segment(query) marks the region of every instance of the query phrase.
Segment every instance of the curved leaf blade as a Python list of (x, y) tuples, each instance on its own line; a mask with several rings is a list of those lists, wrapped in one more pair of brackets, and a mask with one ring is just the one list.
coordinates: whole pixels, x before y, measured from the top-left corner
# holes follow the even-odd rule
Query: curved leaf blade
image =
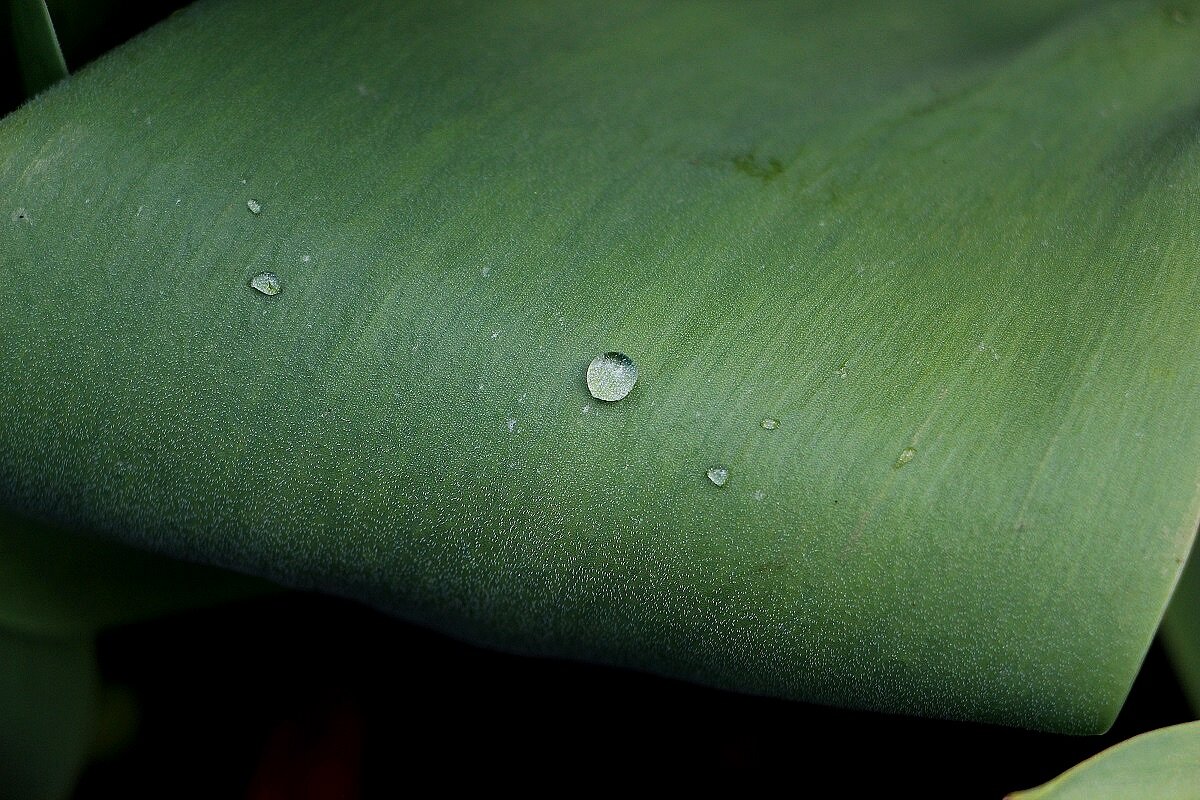
[[(1198, 30), (1146, 2), (1094, 9), (1038, 3), (947, 9), (936, 3), (693, 5), (575, 3), (549, 15), (537, 4), (428, 5), (208, 2), (186, 11), (0, 123), (0, 187), (26, 211), (0, 245), (0, 371), (0, 501), (159, 550), (360, 598), (410, 618), (501, 647), (629, 665), (739, 689), (824, 702), (1075, 731), (1102, 730), (1112, 721), (1151, 638), (1200, 517), (1200, 359), (1195, 217)], [(596, 353), (626, 351), (641, 368), (634, 393), (612, 406), (589, 400), (582, 371)], [(267, 298), (247, 286), (259, 271), (279, 274), (283, 293)], [(729, 470), (719, 490), (704, 475), (711, 466)], [(136, 77), (146, 71), (173, 77), (151, 87)]]
[(1200, 797), (1200, 722), (1190, 722), (1142, 734), (1108, 749), (1080, 764), (1041, 787), (1009, 795), (1012, 800), (1121, 800), (1133, 797), (1155, 798), (1159, 800), (1195, 800)]

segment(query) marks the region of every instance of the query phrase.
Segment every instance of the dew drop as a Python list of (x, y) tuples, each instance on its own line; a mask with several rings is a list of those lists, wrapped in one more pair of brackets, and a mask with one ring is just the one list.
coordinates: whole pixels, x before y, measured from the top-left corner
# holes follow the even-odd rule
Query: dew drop
[(779, 425), (779, 421), (774, 418), (766, 417), (761, 422), (761, 427), (765, 430), (773, 430), (777, 429)]
[(765, 490), (758, 489), (753, 492), (753, 498), (757, 501), (761, 501), (765, 499), (766, 495)]
[(727, 468), (718, 466), (714, 466), (707, 469), (706, 473), (707, 477), (711, 483), (718, 487), (724, 486), (727, 482), (729, 473)]
[(250, 212), (256, 215), (260, 214), (262, 210), (262, 205), (254, 198), (247, 200), (246, 205)]
[(898, 469), (912, 461), (916, 455), (917, 451), (912, 447), (908, 447), (901, 451), (892, 468)]
[(638, 369), (635, 363), (625, 354), (617, 352), (607, 352), (594, 358), (587, 367), (586, 382), (590, 393), (596, 399), (611, 402), (619, 401), (628, 395), (637, 381)]
[(28, 212), (25, 208), (17, 208), (12, 215), (12, 222), (20, 222), (31, 223), (31, 219)]
[(280, 280), (275, 274), (268, 272), (264, 272), (255, 276), (251, 279), (249, 284), (252, 288), (265, 295), (270, 296), (274, 296), (280, 293), (282, 288)]
[(514, 433), (517, 423), (517, 419), (507, 419), (506, 422), (506, 426), (509, 433)]

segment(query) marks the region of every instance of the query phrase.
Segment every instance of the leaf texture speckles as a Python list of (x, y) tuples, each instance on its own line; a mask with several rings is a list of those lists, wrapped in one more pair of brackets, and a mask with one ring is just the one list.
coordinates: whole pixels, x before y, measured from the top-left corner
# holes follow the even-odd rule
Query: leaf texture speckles
[[(821, 702), (1070, 731), (1100, 731), (1113, 719), (1147, 647), (1197, 525), (1200, 466), (1200, 227), (1197, 32), (1142, 1), (1096, 7), (1074, 3), (568, 3), (547, 14), (539, 3), (265, 3), (219, 0), (198, 3), (0, 121), (0, 195), (32, 215), (0, 237), (0, 503), (160, 551), (348, 595), (478, 642), (647, 669), (743, 690)], [(643, 378), (619, 403), (592, 401), (580, 369), (611, 345), (633, 355)], [(268, 300), (245, 286), (256, 273), (283, 275), (287, 290)], [(704, 476), (715, 463), (732, 477), (719, 491)], [(763, 435), (764, 418), (787, 421)]]

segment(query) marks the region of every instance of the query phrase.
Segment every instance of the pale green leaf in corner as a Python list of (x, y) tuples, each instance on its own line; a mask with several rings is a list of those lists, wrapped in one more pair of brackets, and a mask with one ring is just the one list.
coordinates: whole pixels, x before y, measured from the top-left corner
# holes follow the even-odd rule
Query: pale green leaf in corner
[(1135, 737), (1108, 749), (1074, 767), (1043, 786), (1009, 795), (1008, 800), (1200, 800), (1200, 720), (1153, 731)]

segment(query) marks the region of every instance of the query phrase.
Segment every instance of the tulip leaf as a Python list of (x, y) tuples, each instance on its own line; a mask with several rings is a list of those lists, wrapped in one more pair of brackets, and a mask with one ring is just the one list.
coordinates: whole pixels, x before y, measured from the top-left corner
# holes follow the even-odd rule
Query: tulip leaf
[[(212, 0), (188, 8), (0, 120), (0, 224), (0, 505), (157, 552), (349, 596), (479, 643), (644, 669), (739, 690), (834, 704), (1077, 732), (1105, 730), (1121, 705), (1160, 619), (1200, 519), (1200, 81), (1200, 24), (1196, 3), (936, 2), (795, 3), (263, 2)], [(593, 357), (622, 352), (637, 365), (637, 385), (615, 403), (593, 399), (584, 378)]]
[(1145, 733), (1114, 746), (1080, 764), (1041, 787), (1010, 795), (1010, 800), (1121, 800), (1137, 797), (1159, 800), (1197, 800), (1200, 796), (1200, 722), (1189, 722)]

